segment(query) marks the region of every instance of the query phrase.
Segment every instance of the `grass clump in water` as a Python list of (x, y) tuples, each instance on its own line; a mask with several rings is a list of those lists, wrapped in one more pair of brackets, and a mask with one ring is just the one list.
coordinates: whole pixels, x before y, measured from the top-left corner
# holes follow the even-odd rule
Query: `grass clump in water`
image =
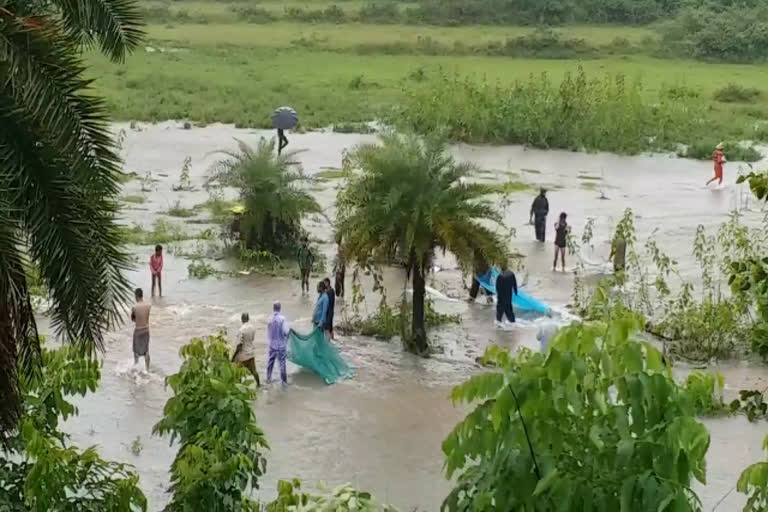
[(715, 91), (714, 96), (714, 100), (724, 103), (755, 103), (762, 97), (762, 91), (756, 88), (746, 87), (733, 83), (729, 83), (728, 85)]
[(186, 208), (182, 207), (179, 201), (176, 201), (174, 204), (165, 214), (169, 216), (180, 218), (187, 218), (192, 217), (196, 215), (195, 209)]
[(121, 200), (126, 203), (137, 204), (143, 204), (146, 200), (145, 196), (139, 195), (129, 195), (121, 197)]
[(528, 183), (523, 182), (510, 179), (503, 183), (491, 185), (488, 186), (491, 193), (497, 193), (502, 195), (533, 190), (534, 186)]
[(209, 229), (203, 231), (198, 233), (191, 233), (184, 231), (181, 225), (170, 222), (161, 218), (154, 221), (151, 231), (147, 231), (139, 225), (135, 224), (131, 227), (122, 227), (121, 233), (124, 243), (135, 245), (146, 245), (163, 244), (180, 241), (197, 239), (206, 240), (210, 240), (214, 238), (214, 233)]
[(346, 172), (342, 169), (326, 169), (316, 173), (315, 177), (319, 179), (328, 180), (342, 179), (346, 176)]

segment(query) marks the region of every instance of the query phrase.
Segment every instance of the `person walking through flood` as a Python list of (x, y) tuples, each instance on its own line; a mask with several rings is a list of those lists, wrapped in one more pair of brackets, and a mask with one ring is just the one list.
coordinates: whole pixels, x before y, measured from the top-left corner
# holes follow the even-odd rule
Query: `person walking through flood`
[(267, 377), (267, 383), (272, 382), (272, 374), (275, 361), (277, 359), (280, 366), (280, 374), (282, 385), (287, 386), (287, 379), (286, 362), (288, 337), (290, 330), (287, 322), (281, 311), (281, 305), (279, 301), (273, 302), (273, 311), (267, 326), (267, 339), (269, 350), (268, 356)]
[(146, 370), (149, 372), (150, 358), (148, 350), (150, 337), (149, 328), (149, 320), (151, 308), (151, 304), (143, 302), (143, 290), (140, 288), (135, 288), (135, 295), (136, 304), (131, 308), (131, 319), (135, 325), (133, 335), (133, 344), (134, 364), (138, 364), (139, 357), (144, 357)]
[(241, 314), (241, 320), (242, 324), (238, 332), (238, 341), (232, 361), (236, 362), (247, 369), (253, 376), (258, 387), (260, 387), (260, 379), (255, 364), (255, 329), (249, 320), (249, 314), (246, 312)]
[(278, 128), (277, 130), (278, 142), (278, 155), (280, 155), (282, 151), (288, 144), (288, 140), (284, 133), (283, 129)]
[(534, 200), (531, 207), (529, 222), (534, 225), (536, 238), (539, 242), (545, 242), (546, 232), (546, 220), (549, 210), (548, 200), (546, 197), (546, 189), (542, 187), (538, 196)]
[(306, 286), (306, 293), (309, 293), (310, 288), (309, 281), (310, 274), (315, 258), (313, 253), (308, 243), (308, 237), (302, 237), (300, 246), (297, 252), (297, 259), (300, 271), (302, 291), (304, 294)]
[(554, 226), (556, 234), (555, 243), (555, 248), (553, 266), (553, 271), (556, 270), (558, 255), (560, 255), (562, 267), (562, 271), (565, 272), (565, 255), (567, 242), (567, 238), (570, 228), (566, 222), (567, 214), (563, 212), (559, 215), (559, 219)]
[(502, 272), (497, 276), (496, 283), (497, 303), (495, 324), (497, 328), (503, 326), (502, 320), (505, 315), (508, 323), (515, 323), (515, 317), (512, 304), (513, 298), (518, 292), (516, 277), (514, 273), (508, 269), (508, 264), (502, 264)]
[(315, 327), (324, 330), (327, 322), (328, 308), (329, 302), (328, 295), (326, 292), (326, 287), (324, 281), (320, 281), (317, 286), (318, 297), (313, 314), (312, 321)]
[(718, 181), (718, 185), (721, 185), (723, 180), (723, 167), (726, 162), (726, 160), (723, 149), (723, 144), (721, 143), (716, 146), (715, 151), (712, 156), (714, 164), (714, 177), (709, 180), (706, 184), (707, 187), (711, 183), (716, 180)]
[(149, 262), (152, 280), (151, 281), (151, 296), (155, 297), (155, 288), (157, 284), (159, 297), (162, 297), (162, 280), (161, 276), (163, 267), (163, 260), (162, 245), (156, 245), (154, 253), (151, 256)]
[(336, 295), (331, 283), (330, 278), (325, 277), (324, 282), (326, 290), (325, 292), (328, 297), (328, 306), (326, 318), (326, 322), (324, 328), (331, 340), (335, 340), (333, 325), (335, 306), (335, 301)]

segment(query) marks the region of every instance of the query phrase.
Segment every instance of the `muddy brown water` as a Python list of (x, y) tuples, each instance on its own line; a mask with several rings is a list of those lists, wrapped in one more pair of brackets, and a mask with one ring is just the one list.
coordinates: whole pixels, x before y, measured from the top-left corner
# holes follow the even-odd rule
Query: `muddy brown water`
[[(462, 323), (433, 333), (445, 352), (427, 360), (403, 353), (398, 345), (361, 337), (340, 337), (338, 347), (356, 371), (355, 378), (327, 387), (310, 374), (289, 363), (289, 388), (272, 386), (262, 390), (253, 408), (270, 444), (267, 473), (258, 492), (264, 498), (273, 497), (277, 479), (299, 477), (310, 486), (321, 481), (331, 486), (347, 482), (372, 491), (377, 497), (404, 509), (436, 510), (451, 487), (442, 474), (441, 441), (467, 410), (453, 406), (448, 397), (451, 388), (478, 371), (473, 361), (491, 342), (513, 349), (524, 346), (536, 349), (534, 321), (525, 321), (511, 332), (494, 330), (491, 306), (465, 303), (460, 272), (449, 256), (435, 262), (442, 269), (430, 278), (438, 310), (461, 313)], [(135, 465), (152, 510), (160, 510), (167, 501), (168, 470), (176, 448), (150, 434), (169, 395), (162, 379), (180, 368), (179, 348), (189, 340), (225, 328), (232, 334), (237, 330), (240, 313), (247, 310), (262, 333), (273, 301), (281, 299), (284, 313), (298, 330), (308, 330), (314, 297), (302, 297), (297, 281), (255, 275), (197, 280), (187, 278), (189, 260), (166, 253), (163, 298), (154, 300), (151, 321), (151, 370), (148, 374), (132, 364), (130, 322), (109, 335), (99, 390), (78, 402), (80, 415), (65, 424), (80, 446), (97, 444), (103, 456)], [(654, 232), (660, 246), (679, 262), (683, 275), (696, 276), (691, 250), (696, 225), (717, 226), (735, 206), (746, 210), (746, 222), (757, 222), (761, 215), (748, 200), (748, 191), (734, 182), (739, 163), (728, 163), (725, 186), (713, 191), (702, 186), (711, 174), (711, 164), (661, 155), (626, 157), (613, 155), (529, 150), (519, 147), (483, 147), (460, 145), (452, 149), (458, 159), (473, 161), (484, 170), (477, 178), (498, 181), (515, 180), (550, 188), (551, 225), (560, 211), (566, 211), (575, 232), (580, 233), (588, 217), (595, 218), (595, 248), (589, 257), (595, 269), (607, 260), (609, 234), (627, 206), (637, 214), (637, 236), (642, 241)], [(235, 148), (235, 137), (251, 143), (272, 133), (215, 125), (187, 130), (171, 122), (131, 129), (126, 125), (115, 125), (126, 133), (123, 149), (127, 171), (150, 172), (157, 181), (145, 203), (126, 210), (123, 221), (147, 226), (177, 201), (189, 208), (208, 199), (201, 186), (209, 166), (218, 158), (212, 151)], [(761, 458), (761, 443), (768, 430), (764, 424), (751, 424), (741, 417), (704, 420), (711, 433), (706, 486), (697, 486), (705, 510), (738, 510), (745, 497), (731, 490), (744, 466)], [(516, 194), (504, 212), (507, 225), (517, 231), (509, 244), (526, 255), (526, 290), (557, 308), (569, 302), (574, 273), (551, 272), (552, 245), (537, 243), (527, 222), (533, 191)], [(341, 166), (342, 151), (375, 138), (369, 135), (310, 133), (290, 135), (290, 145), (309, 174)], [(735, 362), (719, 365), (730, 390), (765, 387), (766, 368), (752, 363)], [(325, 217), (309, 218), (305, 225), (329, 259), (333, 257), (332, 229)], [(137, 267), (130, 278), (148, 294), (150, 247), (136, 247)], [(315, 185), (313, 190), (331, 220), (338, 179)], [(191, 176), (197, 192), (172, 192), (186, 155), (192, 158)], [(404, 288), (404, 276), (395, 269), (386, 272), (387, 295), (396, 297)], [(259, 336), (262, 346), (257, 361), (264, 379), (266, 357), (263, 336)], [(137, 179), (124, 185), (124, 194), (142, 194)], [(144, 449), (137, 455), (131, 454), (130, 445), (138, 436)], [(367, 307), (374, 308), (379, 297), (367, 290)], [(187, 223), (184, 229), (199, 230), (207, 226)]]

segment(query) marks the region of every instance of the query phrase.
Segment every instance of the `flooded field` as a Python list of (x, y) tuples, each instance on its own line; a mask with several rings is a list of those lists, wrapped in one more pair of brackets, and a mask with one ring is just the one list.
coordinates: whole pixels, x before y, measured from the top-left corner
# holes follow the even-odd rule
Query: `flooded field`
[[(403, 353), (396, 342), (388, 343), (362, 337), (341, 337), (337, 343), (344, 357), (355, 367), (356, 377), (330, 387), (289, 363), (289, 388), (274, 386), (262, 390), (254, 408), (271, 446), (266, 477), (261, 481), (263, 497), (272, 497), (277, 479), (298, 477), (311, 484), (322, 480), (330, 485), (350, 482), (405, 510), (435, 511), (451, 487), (442, 474), (441, 441), (464, 413), (447, 399), (451, 387), (479, 370), (473, 360), (490, 344), (536, 348), (535, 325), (525, 321), (513, 331), (494, 330), (491, 306), (466, 303), (461, 273), (452, 260), (441, 256), (427, 286), (434, 288), (436, 309), (461, 314), (462, 322), (431, 333), (444, 352), (428, 360)], [(482, 170), (477, 179), (498, 182), (513, 180), (529, 185), (504, 208), (507, 226), (515, 230), (509, 244), (527, 257), (522, 278), (528, 291), (558, 309), (567, 303), (572, 292), (573, 272), (551, 272), (552, 244), (538, 244), (528, 220), (531, 200), (540, 186), (548, 187), (552, 224), (560, 211), (566, 211), (575, 232), (580, 233), (588, 218), (595, 218), (594, 251), (589, 251), (590, 266), (599, 269), (607, 260), (611, 231), (627, 206), (637, 214), (637, 238), (642, 241), (654, 232), (659, 245), (679, 263), (682, 275), (696, 275), (691, 250), (696, 226), (716, 227), (735, 208), (744, 209), (746, 222), (757, 222), (762, 214), (750, 211), (747, 189), (735, 184), (738, 163), (729, 163), (723, 188), (705, 189), (712, 164), (663, 156), (618, 157), (613, 155), (529, 150), (519, 147), (480, 147), (463, 145), (452, 148), (457, 158), (475, 162)], [(164, 297), (153, 302), (151, 322), (152, 369), (148, 374), (132, 364), (130, 321), (108, 337), (100, 389), (80, 402), (80, 414), (65, 425), (80, 445), (98, 444), (104, 457), (136, 465), (153, 510), (160, 510), (167, 500), (168, 469), (176, 450), (166, 440), (150, 436), (169, 394), (163, 378), (179, 369), (178, 349), (195, 336), (204, 336), (223, 328), (235, 333), (241, 312), (247, 312), (262, 333), (274, 300), (281, 300), (286, 316), (298, 331), (308, 330), (315, 297), (302, 297), (298, 280), (254, 275), (198, 280), (187, 278), (188, 259), (165, 254)], [(124, 195), (144, 195), (146, 200), (125, 210), (123, 221), (149, 227), (156, 218), (185, 223), (161, 214), (177, 203), (189, 209), (209, 198), (202, 186), (206, 172), (218, 157), (213, 151), (235, 148), (235, 137), (249, 143), (274, 134), (219, 125), (183, 130), (176, 122), (125, 129), (123, 148), (126, 170), (157, 179), (151, 192), (142, 193), (139, 179), (124, 184)], [(708, 485), (698, 491), (706, 510), (736, 510), (744, 499), (732, 490), (743, 467), (760, 458), (765, 426), (737, 417), (705, 421), (713, 437), (708, 457)], [(310, 175), (341, 166), (342, 151), (375, 136), (312, 133), (290, 136), (290, 147)], [(722, 365), (729, 390), (764, 388), (767, 382), (765, 367), (736, 362)], [(330, 261), (334, 253), (332, 226), (320, 215), (304, 224)], [(311, 185), (329, 220), (334, 218), (334, 200), (339, 180), (327, 180)], [(133, 247), (138, 261), (131, 280), (148, 294), (150, 247)], [(173, 192), (185, 157), (191, 157), (190, 175), (198, 191)], [(397, 297), (404, 287), (404, 275), (392, 268), (384, 278), (390, 297)], [(184, 226), (188, 231), (205, 229), (203, 211)], [(129, 444), (138, 437), (143, 445), (140, 455), (132, 455)], [(265, 346), (256, 359), (263, 376), (266, 363)], [(379, 298), (368, 290), (368, 308), (374, 307)], [(572, 269), (577, 262), (573, 257), (567, 266)]]

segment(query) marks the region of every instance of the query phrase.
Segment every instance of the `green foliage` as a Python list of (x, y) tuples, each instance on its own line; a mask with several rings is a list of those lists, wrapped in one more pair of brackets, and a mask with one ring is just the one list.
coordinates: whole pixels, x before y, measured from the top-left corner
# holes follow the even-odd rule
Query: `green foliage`
[(179, 181), (178, 185), (174, 185), (172, 188), (173, 191), (188, 191), (193, 189), (190, 175), (191, 167), (191, 157), (187, 156), (184, 160), (181, 168)]
[(212, 167), (208, 183), (238, 188), (245, 212), (239, 222), (240, 239), (251, 249), (266, 250), (276, 253), (296, 249), (302, 232), (300, 222), (303, 216), (310, 213), (320, 212), (320, 207), (310, 193), (298, 187), (301, 182), (308, 181), (298, 164), (294, 162), (295, 154), (290, 151), (276, 156), (275, 141), (261, 138), (255, 149), (239, 140), (237, 152), (221, 152), (227, 156)]
[(122, 249), (115, 220), (120, 208), (118, 200), (122, 173), (115, 141), (108, 127), (104, 103), (93, 95), (81, 56), (84, 45), (96, 47), (114, 62), (121, 62), (139, 43), (143, 34), (136, 4), (131, 0), (111, 0), (107, 8), (102, 0), (55, 1), (3, 0), (0, 5), (0, 163), (0, 321), (0, 397), (0, 440), (17, 427), (20, 411), (19, 374), (31, 374), (39, 362), (38, 333), (23, 269), (29, 258), (37, 263), (51, 299), (51, 324), (59, 335), (78, 342), (87, 352), (103, 348), (103, 336), (120, 318), (129, 286), (123, 271), (131, 265), (129, 255)]
[(730, 409), (733, 413), (741, 411), (745, 414), (751, 423), (760, 419), (765, 419), (768, 414), (768, 404), (764, 399), (764, 393), (756, 390), (740, 390), (739, 394), (739, 398), (731, 402)]
[(146, 198), (142, 195), (126, 195), (128, 196), (124, 196), (120, 199), (124, 202), (134, 204), (143, 204), (146, 200)]
[(485, 361), (496, 366), (498, 371), (476, 376), (453, 390), (452, 397), (455, 402), (480, 402), (453, 430), (443, 443), (446, 476), (456, 478), (456, 486), (442, 505), (446, 511), (515, 510), (519, 511), (556, 510), (567, 504), (568, 510), (700, 510), (700, 502), (690, 486), (694, 479), (705, 483), (705, 457), (709, 444), (709, 433), (694, 417), (695, 409), (689, 395), (675, 383), (661, 353), (650, 344), (632, 336), (642, 325), (641, 317), (617, 311), (609, 324), (575, 324), (560, 331), (545, 355), (524, 350), (515, 358), (502, 348), (492, 347), (486, 352)]
[[(754, 162), (762, 159), (762, 155), (754, 146), (739, 142), (729, 141), (724, 141), (724, 151), (728, 160), (733, 161)], [(688, 146), (683, 150), (678, 152), (678, 156), (703, 160), (711, 160), (712, 158), (715, 146), (720, 142), (711, 137), (695, 142)]]
[(715, 91), (714, 96), (715, 100), (726, 103), (755, 103), (762, 95), (762, 91), (756, 88), (746, 87), (733, 83), (729, 83), (728, 85)]
[(343, 237), (347, 258), (365, 266), (398, 259), (404, 262), (413, 283), (413, 305), (411, 337), (403, 340), (407, 349), (424, 355), (428, 352), (424, 321), (425, 275), (436, 249), (450, 250), (460, 262), (472, 262), (477, 254), (482, 254), (490, 262), (500, 262), (505, 256), (506, 250), (502, 238), (481, 221), (501, 222), (501, 216), (483, 196), (489, 192), (485, 186), (464, 183), (463, 179), (470, 176), (475, 169), (469, 164), (457, 164), (447, 152), (444, 142), (434, 138), (424, 140), (418, 137), (389, 133), (381, 136), (381, 144), (365, 144), (359, 146), (345, 158), (344, 166), (350, 171), (349, 185), (338, 194), (337, 232)]
[(688, 375), (684, 384), (684, 389), (688, 394), (694, 405), (697, 414), (707, 416), (724, 414), (728, 412), (723, 400), (724, 379), (721, 373), (709, 373), (694, 371)]
[(397, 512), (393, 507), (379, 504), (369, 493), (359, 491), (346, 484), (333, 489), (328, 495), (311, 495), (301, 491), (301, 483), (297, 478), (292, 481), (280, 480), (277, 485), (278, 495), (274, 501), (266, 505), (266, 512)]
[(153, 427), (153, 434), (170, 436), (171, 443), (178, 439), (180, 447), (171, 467), (171, 483), (172, 499), (166, 511), (206, 510), (213, 512), (256, 511), (258, 506), (249, 496), (249, 489), (258, 489), (258, 481), (266, 469), (266, 461), (261, 452), (269, 447), (263, 433), (257, 425), (250, 402), (256, 397), (251, 378), (244, 368), (230, 362), (231, 355), (225, 338), (221, 334), (203, 339), (195, 338), (181, 349), (180, 354), (184, 361), (179, 372), (166, 379), (174, 394), (165, 405), (163, 418)]
[(59, 430), (59, 422), (77, 414), (77, 409), (68, 399), (74, 395), (83, 396), (97, 387), (100, 377), (99, 363), (86, 356), (75, 346), (68, 346), (54, 350), (42, 349), (40, 374), (22, 381), (23, 409), (19, 429), (13, 433), (0, 453), (0, 510), (11, 512), (53, 511), (70, 512), (121, 512), (131, 510), (147, 510), (146, 498), (138, 487), (138, 477), (130, 466), (102, 460), (94, 446), (81, 451), (71, 443), (69, 436)]
[(628, 83), (623, 74), (605, 75), (602, 79), (588, 76), (581, 67), (576, 74), (567, 73), (560, 84), (554, 83), (546, 73), (507, 85), (476, 81), (443, 75), (423, 83), (405, 87), (407, 98), (391, 118), (393, 122), (423, 133), (447, 129), (451, 139), (472, 142), (480, 141), (526, 144), (534, 147), (597, 150), (632, 154), (649, 150), (674, 150), (678, 144), (691, 141), (712, 128), (707, 122), (709, 114), (701, 109), (700, 102), (688, 99), (671, 100), (662, 94), (657, 98), (649, 98), (640, 81)]
[[(736, 488), (740, 492), (749, 496), (742, 512), (762, 512), (768, 508), (768, 462), (763, 461), (751, 465), (742, 472), (738, 480)], [(768, 452), (768, 436), (763, 442), (763, 450)]]
[(201, 259), (197, 259), (188, 265), (188, 275), (193, 278), (199, 279), (203, 279), (210, 276), (217, 275), (218, 271), (211, 265), (207, 262)]
[(180, 201), (176, 201), (165, 213), (170, 216), (174, 217), (183, 218), (188, 218), (197, 215), (194, 209), (185, 208), (181, 206)]
[(125, 244), (144, 245), (166, 244), (172, 242), (197, 239), (200, 240), (212, 240), (215, 234), (209, 229), (196, 233), (186, 232), (182, 225), (167, 220), (162, 218), (157, 218), (153, 223), (151, 231), (146, 231), (140, 225), (135, 224), (131, 227), (122, 226), (120, 230), (120, 235)]

